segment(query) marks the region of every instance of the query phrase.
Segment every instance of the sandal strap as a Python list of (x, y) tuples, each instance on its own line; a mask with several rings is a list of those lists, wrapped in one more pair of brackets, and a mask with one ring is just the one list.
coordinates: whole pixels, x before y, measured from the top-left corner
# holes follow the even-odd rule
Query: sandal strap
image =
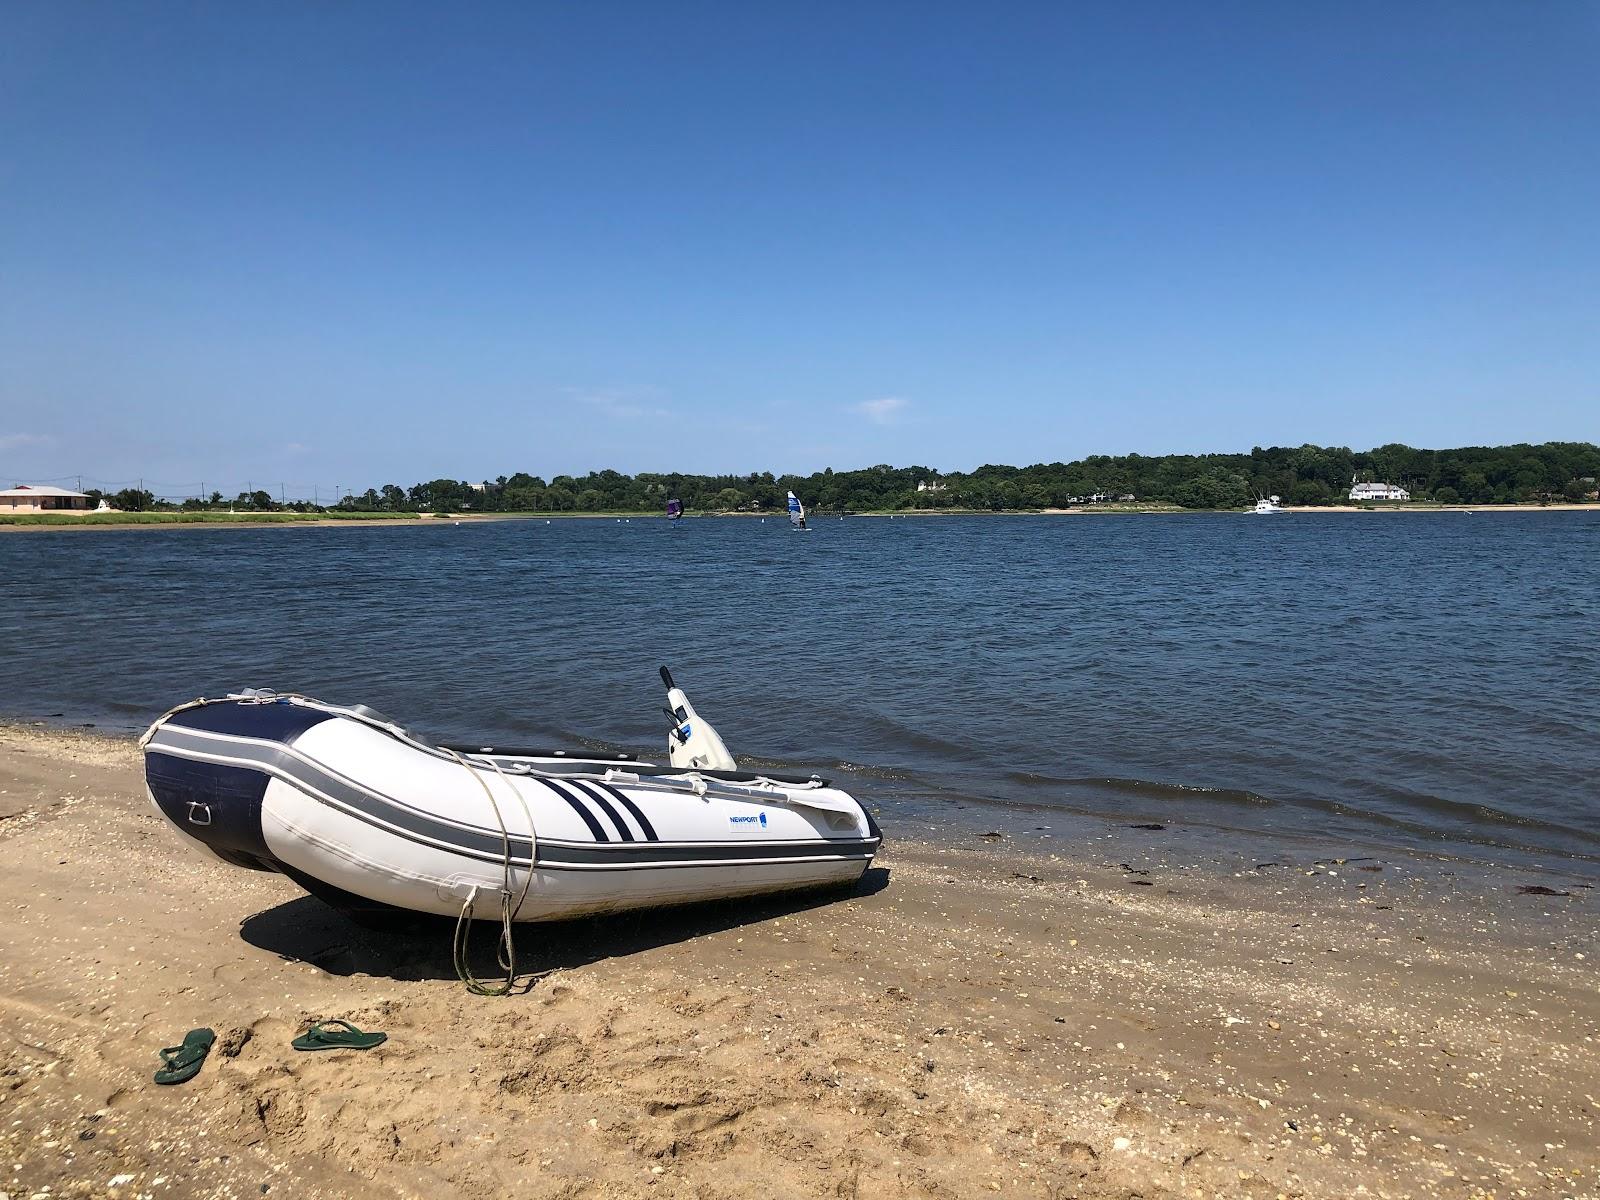
[(329, 1028), (335, 1026), (342, 1027), (344, 1031), (350, 1034), (363, 1035), (363, 1031), (348, 1021), (341, 1019), (330, 1019), (313, 1025), (308, 1032), (307, 1036), (327, 1036)]

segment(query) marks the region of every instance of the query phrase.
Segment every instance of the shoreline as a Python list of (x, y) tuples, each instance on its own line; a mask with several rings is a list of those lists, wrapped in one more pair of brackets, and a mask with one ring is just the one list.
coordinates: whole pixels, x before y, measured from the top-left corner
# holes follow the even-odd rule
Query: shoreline
[[(603, 512), (591, 513), (558, 512), (545, 514), (481, 513), (442, 517), (420, 516), (325, 517), (313, 515), (265, 514), (259, 517), (227, 515), (162, 514), (129, 521), (69, 519), (42, 521), (0, 519), (0, 533), (101, 530), (227, 529), (447, 526), (503, 522), (571, 521), (576, 520), (665, 521), (657, 514)], [(848, 518), (891, 519), (1118, 516), (1255, 515), (1244, 509), (1185, 509), (1177, 507), (1128, 505), (1000, 511), (976, 510), (898, 510), (862, 511), (843, 514), (816, 513), (818, 522)], [(1284, 506), (1281, 513), (1301, 515), (1369, 513), (1471, 513), (1600, 512), (1600, 503), (1562, 503), (1542, 504), (1450, 504)], [(784, 519), (783, 513), (700, 512), (685, 515), (685, 520), (716, 519)]]
[(442, 526), (514, 521), (628, 518), (635, 514), (549, 514), (491, 513), (463, 514), (458, 517), (404, 516), (330, 517), (307, 514), (201, 514), (176, 514), (134, 515), (144, 519), (121, 521), (98, 519), (89, 522), (72, 519), (46, 521), (0, 520), (0, 532), (25, 532), (105, 530), (226, 529), (232, 528), (275, 529), (305, 528)]
[[(1216, 812), (1172, 808), (1168, 802), (1122, 798), (1095, 806), (1062, 804), (1020, 805), (1011, 800), (968, 798), (951, 812), (914, 804), (901, 797), (886, 802), (883, 818), (913, 831), (913, 839), (933, 845), (952, 845), (985, 841), (984, 831), (1001, 830), (1013, 849), (1045, 853), (1063, 842), (1099, 843), (1104, 855), (1142, 853), (1149, 833), (1131, 834), (1154, 822), (1168, 847), (1204, 860), (1243, 859), (1379, 856), (1406, 863), (1416, 873), (1511, 872), (1558, 887), (1600, 885), (1600, 855), (1528, 844), (1487, 841), (1466, 834), (1438, 835), (1431, 842), (1415, 831), (1399, 832), (1388, 821), (1355, 819), (1336, 828), (1319, 827), (1317, 816), (1290, 809), (1269, 827), (1220, 819)], [(53, 712), (42, 718), (0, 708), (0, 735), (26, 739), (89, 739), (113, 754), (131, 751), (155, 710), (137, 720), (89, 710)], [(836, 780), (850, 791), (872, 798), (874, 778), (847, 773)], [(653, 754), (648, 746), (614, 746), (647, 761)], [(805, 770), (804, 763), (767, 763), (772, 769)]]
[[(1254, 862), (1148, 840), (1141, 855), (1102, 844), (1023, 846), (1010, 837), (945, 846), (896, 835), (854, 896), (746, 902), (518, 930), (527, 990), (501, 1001), (467, 995), (449, 967), (449, 923), (391, 936), (360, 931), (280, 876), (236, 870), (184, 849), (143, 799), (138, 751), (124, 738), (0, 726), (0, 889), (13, 916), (0, 930), (0, 1064), (12, 1084), (0, 1137), (14, 1194), (102, 1189), (113, 1176), (151, 1197), (270, 1191), (296, 1197), (479, 1194), (717, 1196), (1194, 1196), (1577, 1196), (1594, 1194), (1600, 1006), (1594, 888), (1574, 884), (1560, 897), (1519, 895), (1516, 871), (1420, 871), (1399, 859)], [(390, 1043), (366, 1054), (293, 1055), (286, 1040), (312, 1019), (340, 1016), (390, 1033)], [(173, 1089), (150, 1084), (156, 1050), (197, 1024), (215, 1027), (221, 1040), (197, 1080)]]

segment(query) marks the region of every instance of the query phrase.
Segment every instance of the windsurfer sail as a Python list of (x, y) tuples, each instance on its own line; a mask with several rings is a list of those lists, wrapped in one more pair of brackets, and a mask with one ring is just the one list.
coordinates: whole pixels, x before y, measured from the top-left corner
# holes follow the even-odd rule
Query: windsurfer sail
[(669, 521), (676, 521), (682, 518), (683, 512), (683, 507), (681, 501), (677, 499), (668, 499), (666, 506), (666, 516)]
[(801, 530), (807, 529), (804, 507), (793, 491), (788, 491), (787, 496), (787, 504), (790, 522), (793, 528)]

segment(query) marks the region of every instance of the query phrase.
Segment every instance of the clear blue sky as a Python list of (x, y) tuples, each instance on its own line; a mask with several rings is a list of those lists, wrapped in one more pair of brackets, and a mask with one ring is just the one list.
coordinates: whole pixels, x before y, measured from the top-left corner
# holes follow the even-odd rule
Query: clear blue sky
[(918, 3), (90, 4), (19, 0), (0, 9), (0, 474), (274, 486), (616, 469), (801, 470), (889, 461), (956, 469), (1107, 453), (1230, 450), (1271, 443), (1423, 444), (1600, 438), (1600, 8), (1596, 3)]

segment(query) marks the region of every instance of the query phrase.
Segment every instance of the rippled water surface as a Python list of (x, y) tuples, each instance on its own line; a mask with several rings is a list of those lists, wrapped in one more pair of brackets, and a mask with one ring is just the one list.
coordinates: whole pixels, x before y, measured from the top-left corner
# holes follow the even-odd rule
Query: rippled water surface
[(10, 597), (0, 616), (0, 706), (13, 715), (139, 726), (179, 699), (259, 685), (370, 704), (431, 735), (659, 751), (665, 730), (655, 666), (665, 661), (739, 757), (769, 766), (824, 766), (886, 812), (1036, 828), (1054, 811), (1390, 842), (1594, 870), (1599, 858), (1600, 513), (825, 519), (808, 535), (751, 519), (518, 521), (440, 526), (0, 533), (0, 566)]

